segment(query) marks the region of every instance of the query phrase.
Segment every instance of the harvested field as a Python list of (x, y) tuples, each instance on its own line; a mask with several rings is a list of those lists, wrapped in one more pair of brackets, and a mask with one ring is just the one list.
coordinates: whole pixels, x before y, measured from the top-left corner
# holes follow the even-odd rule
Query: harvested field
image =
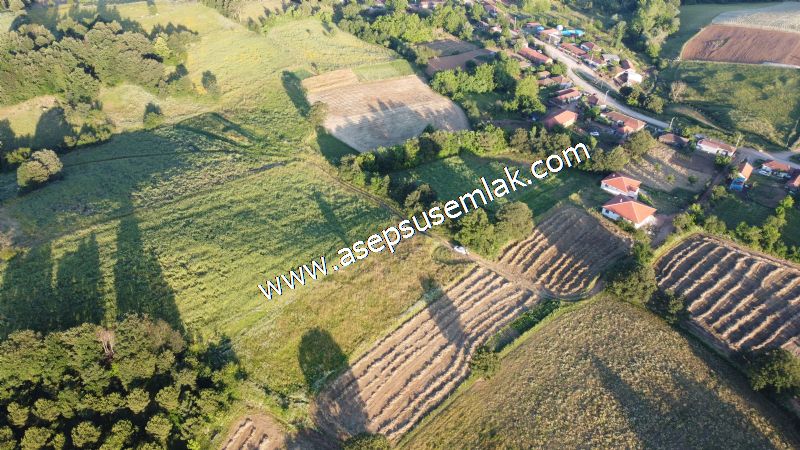
[(334, 136), (359, 151), (368, 151), (378, 147), (395, 145), (419, 134), (430, 124), (437, 129), (456, 130), (469, 129), (469, 124), (465, 114), (455, 103), (431, 90), (421, 79), (414, 75), (380, 81), (357, 83), (357, 76), (350, 71), (339, 71), (303, 80), (303, 85), (307, 92), (309, 103), (322, 102), (328, 106), (328, 113), (323, 125)]
[(431, 76), (437, 72), (457, 68), (466, 69), (468, 61), (473, 61), (478, 64), (485, 63), (491, 59), (493, 52), (485, 49), (478, 49), (455, 55), (432, 58), (428, 61), (426, 73)]
[(272, 418), (262, 415), (250, 415), (234, 425), (228, 434), (229, 437), (221, 450), (275, 450), (284, 448), (285, 444), (285, 435), (282, 429), (275, 422)]
[(332, 384), (317, 400), (317, 424), (329, 434), (341, 437), (351, 436), (365, 431), (384, 434), (393, 441), (410, 429), (425, 414), (446, 398), (468, 374), (468, 361), (478, 346), (509, 322), (518, 314), (535, 303), (536, 298), (532, 293), (518, 289), (510, 282), (497, 274), (482, 268), (474, 268), (459, 281), (447, 288), (441, 296), (378, 343)]
[(451, 36), (444, 39), (441, 39), (423, 44), (421, 45), (434, 51), (437, 56), (451, 56), (476, 50), (478, 47), (473, 44), (464, 41)]
[[(667, 192), (680, 188), (696, 192), (702, 189), (715, 170), (713, 160), (693, 151), (691, 156), (680, 153), (664, 145), (658, 145), (648, 151), (646, 155), (639, 161), (632, 162), (624, 168), (626, 173), (632, 177), (641, 181), (645, 186)], [(689, 183), (689, 176), (693, 176), (698, 179), (693, 183)], [(672, 181), (668, 180), (671, 175)]]
[(784, 32), (739, 26), (719, 25), (712, 25), (703, 29), (685, 45), (681, 54), (681, 59), (692, 60), (754, 64), (770, 63), (796, 66), (800, 66), (800, 33)]
[(746, 26), (756, 28), (771, 29), (781, 31), (789, 31), (800, 32), (800, 3), (796, 2), (787, 2), (763, 8), (748, 10), (732, 11), (724, 12), (715, 17), (712, 23), (717, 24)]
[(685, 297), (692, 323), (702, 337), (709, 338), (724, 351), (755, 350), (782, 347), (800, 356), (800, 270), (782, 261), (745, 250), (730, 243), (706, 236), (698, 236), (688, 239), (668, 252), (656, 264), (657, 279), (660, 287)]
[(478, 381), (458, 392), (452, 401), (416, 429), (398, 448), (405, 449), (693, 449), (719, 448), (746, 449), (797, 449), (797, 432), (778, 408), (768, 404), (749, 388), (744, 377), (715, 354), (694, 341), (686, 338), (651, 313), (620, 300), (603, 298), (575, 305), (542, 324), (503, 359), (493, 378)]
[(545, 219), (535, 227), (533, 234), (528, 238), (512, 245), (503, 251), (499, 262), (514, 272), (520, 273), (557, 296), (572, 296), (580, 294), (590, 288), (599, 275), (617, 259), (625, 254), (630, 244), (627, 238), (623, 238), (606, 228), (600, 220), (582, 210), (572, 207), (563, 207), (547, 215)]

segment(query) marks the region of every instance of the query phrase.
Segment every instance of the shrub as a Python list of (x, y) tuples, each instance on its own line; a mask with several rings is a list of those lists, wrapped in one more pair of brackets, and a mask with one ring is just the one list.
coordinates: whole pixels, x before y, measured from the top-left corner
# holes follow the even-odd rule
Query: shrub
[(17, 170), (17, 181), (19, 188), (24, 189), (32, 188), (42, 184), (55, 177), (61, 172), (63, 165), (54, 151), (50, 150), (42, 150), (32, 153), (30, 159), (20, 164)]
[(775, 349), (767, 352), (754, 355), (750, 364), (749, 374), (751, 385), (755, 390), (762, 390), (768, 388), (773, 389), (779, 393), (785, 390), (790, 391), (800, 389), (800, 360), (787, 350), (781, 349)]
[(385, 436), (377, 434), (362, 433), (351, 438), (346, 441), (343, 446), (343, 450), (389, 450), (391, 447)]
[(16, 166), (24, 162), (30, 158), (31, 154), (31, 149), (26, 147), (22, 147), (4, 154), (5, 164), (11, 167)]
[(471, 370), (477, 375), (489, 379), (495, 372), (499, 365), (499, 358), (497, 354), (485, 346), (481, 346), (476, 351), (472, 357), (469, 364)]

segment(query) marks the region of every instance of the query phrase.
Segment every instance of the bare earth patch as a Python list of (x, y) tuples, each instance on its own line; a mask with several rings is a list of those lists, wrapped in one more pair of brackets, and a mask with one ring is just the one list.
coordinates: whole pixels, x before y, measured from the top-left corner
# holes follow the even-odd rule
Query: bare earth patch
[(800, 66), (800, 33), (786, 32), (740, 26), (718, 25), (711, 25), (702, 30), (685, 45), (681, 54), (681, 59), (692, 60), (754, 64), (770, 63)]
[(461, 40), (452, 36), (448, 36), (447, 38), (441, 39), (423, 44), (421, 45), (435, 51), (438, 56), (449, 56), (472, 51), (478, 49), (475, 45)]
[(285, 434), (279, 425), (271, 418), (265, 415), (249, 415), (233, 425), (228, 434), (230, 436), (221, 450), (277, 450), (285, 447)]
[(800, 270), (780, 260), (745, 250), (727, 242), (706, 236), (697, 236), (686, 240), (663, 256), (655, 265), (659, 286), (686, 298), (689, 314), (698, 334), (725, 351), (752, 350), (782, 347), (800, 356)]
[(331, 134), (359, 151), (369, 151), (381, 146), (396, 145), (418, 135), (430, 124), (436, 129), (455, 130), (469, 129), (469, 124), (465, 114), (455, 103), (431, 90), (421, 79), (413, 75), (388, 80), (359, 83), (352, 70), (333, 72), (304, 80), (303, 85), (307, 92), (309, 103), (322, 102), (328, 106), (328, 113), (323, 125)]
[(426, 72), (428, 75), (432, 75), (440, 71), (454, 69), (458, 68), (466, 70), (468, 61), (474, 61), (478, 63), (484, 62), (492, 55), (491, 51), (484, 49), (477, 49), (463, 53), (447, 56), (432, 58), (428, 61)]

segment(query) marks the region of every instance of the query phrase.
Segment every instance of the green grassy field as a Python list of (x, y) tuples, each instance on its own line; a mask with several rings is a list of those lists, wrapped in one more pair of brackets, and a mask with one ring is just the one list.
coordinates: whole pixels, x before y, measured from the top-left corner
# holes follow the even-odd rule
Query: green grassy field
[(714, 18), (721, 13), (725, 12), (760, 8), (778, 4), (778, 2), (768, 3), (738, 3), (716, 4), (705, 4), (685, 5), (681, 6), (679, 15), (680, 25), (679, 31), (670, 36), (662, 46), (661, 56), (667, 58), (674, 58), (678, 57), (684, 44), (702, 28), (711, 23)]
[(791, 429), (781, 416), (752, 393), (743, 377), (714, 354), (670, 328), (659, 318), (639, 308), (612, 299), (596, 299), (547, 321), (525, 337), (523, 342), (503, 359), (500, 367), (491, 379), (477, 381), (419, 427), (400, 447), (428, 449), (473, 448), (703, 448), (724, 446), (730, 448), (793, 448), (798, 443), (787, 440)]
[[(0, 331), (4, 335), (20, 327), (41, 330), (62, 329), (84, 321), (103, 322), (132, 311), (166, 319), (198, 341), (223, 336), (230, 339), (231, 348), (249, 374), (242, 388), (242, 404), (267, 408), (286, 422), (304, 421), (308, 414), (309, 394), (337, 369), (304, 372), (299, 361), (302, 354), (328, 351), (303, 338), (311, 329), (325, 330), (346, 358), (354, 357), (396, 325), (396, 321), (421, 298), (428, 286), (420, 281), (432, 277), (442, 286), (466, 268), (439, 256), (433, 243), (422, 236), (399, 248), (397, 253), (376, 255), (354, 267), (268, 303), (256, 285), (324, 254), (332, 259), (336, 250), (381, 230), (393, 220), (386, 211), (338, 182), (328, 162), (352, 150), (327, 135), (317, 135), (303, 116), (308, 107), (291, 74), (305, 74), (365, 65), (364, 76), (376, 78), (402, 70), (399, 64), (381, 65), (397, 58), (391, 51), (365, 43), (343, 32), (329, 33), (316, 19), (299, 20), (274, 27), (263, 35), (251, 32), (205, 7), (191, 3), (158, 3), (158, 16), (151, 16), (145, 3), (118, 5), (121, 15), (138, 21), (147, 29), (158, 23), (182, 24), (200, 33), (200, 40), (189, 48), (187, 67), (193, 78), (210, 69), (217, 77), (223, 94), (212, 102), (200, 97), (197, 104), (178, 104), (171, 112), (175, 121), (153, 131), (132, 130), (115, 136), (108, 142), (71, 151), (63, 156), (64, 178), (23, 196), (17, 196), (14, 173), (0, 175), (0, 222), (13, 226), (20, 254), (0, 266)], [(125, 107), (129, 86), (107, 90), (105, 99)], [(152, 99), (133, 88), (133, 101)], [(130, 115), (140, 120), (141, 112), (133, 105)]]
[[(480, 187), (480, 176), (490, 180), (504, 176), (503, 169), (506, 166), (519, 168), (522, 177), (529, 173), (529, 163), (515, 159), (499, 158), (484, 158), (468, 154), (461, 156), (453, 157), (423, 165), (410, 171), (397, 172), (391, 176), (397, 179), (429, 183), (437, 194), (439, 199), (444, 201), (455, 198), (464, 193)], [(602, 176), (570, 168), (548, 178), (504, 198), (509, 201), (522, 201), (530, 207), (535, 217), (539, 216), (574, 193), (586, 193), (592, 198), (598, 192), (602, 193), (598, 186)], [(504, 203), (498, 200), (486, 206), (490, 210), (495, 210)]]
[(743, 132), (753, 144), (765, 146), (770, 149), (785, 150), (787, 141), (796, 139), (795, 127), (800, 116), (800, 74), (797, 70), (753, 65), (695, 62), (680, 62), (661, 72), (661, 80), (668, 89), (670, 82), (680, 80), (686, 83), (688, 87), (683, 103), (696, 108), (708, 119), (727, 130)]

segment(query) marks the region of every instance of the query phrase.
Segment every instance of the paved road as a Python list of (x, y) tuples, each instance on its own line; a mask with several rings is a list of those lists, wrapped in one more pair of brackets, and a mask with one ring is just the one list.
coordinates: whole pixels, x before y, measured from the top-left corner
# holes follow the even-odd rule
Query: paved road
[[(554, 46), (539, 40), (535, 38), (535, 42), (543, 47), (547, 55), (554, 59), (564, 63), (568, 68), (568, 74), (577, 86), (581, 87), (584, 91), (596, 94), (602, 98), (606, 93), (580, 77), (576, 72), (582, 73), (591, 78), (595, 77), (587, 71), (581, 63), (573, 59)], [(665, 129), (670, 125), (660, 120), (645, 115), (633, 110), (610, 97), (605, 100), (608, 105), (625, 114), (645, 122), (658, 128)]]
[(800, 164), (797, 163), (788, 159), (795, 153), (789, 152), (783, 152), (779, 154), (765, 152), (749, 147), (739, 147), (737, 151), (739, 158), (746, 157), (750, 162), (754, 162), (757, 159), (761, 159), (768, 160), (772, 159), (781, 162), (785, 163), (796, 169), (800, 169)]

